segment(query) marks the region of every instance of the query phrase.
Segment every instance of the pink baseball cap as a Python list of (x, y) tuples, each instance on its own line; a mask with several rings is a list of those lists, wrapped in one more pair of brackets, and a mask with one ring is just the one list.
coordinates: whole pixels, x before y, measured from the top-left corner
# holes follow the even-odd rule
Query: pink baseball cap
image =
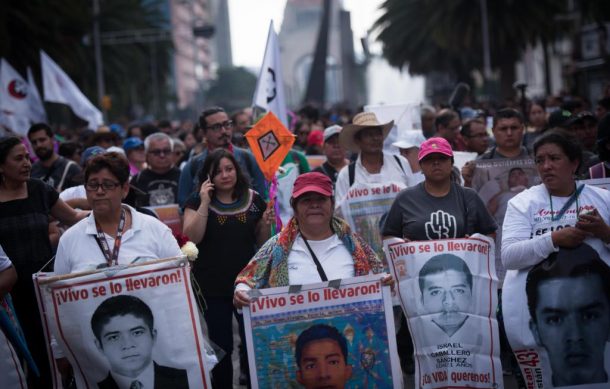
[(421, 144), (420, 149), (418, 155), (418, 161), (420, 161), (429, 155), (435, 153), (439, 153), (453, 158), (453, 152), (451, 146), (447, 140), (441, 137), (434, 137), (428, 139)]
[(309, 192), (314, 192), (330, 197), (333, 193), (333, 185), (331, 179), (323, 173), (315, 172), (309, 172), (298, 176), (293, 186), (292, 199), (297, 198), (303, 194)]

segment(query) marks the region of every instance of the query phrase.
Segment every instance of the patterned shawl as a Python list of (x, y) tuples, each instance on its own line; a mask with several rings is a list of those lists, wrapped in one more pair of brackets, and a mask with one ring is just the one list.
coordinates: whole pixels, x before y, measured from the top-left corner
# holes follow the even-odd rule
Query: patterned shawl
[[(268, 240), (260, 249), (237, 277), (236, 284), (245, 283), (254, 289), (259, 289), (284, 286), (289, 286), (287, 260), (293, 244), (297, 237), (299, 232), (296, 220), (294, 216), (281, 232)], [(382, 263), (370, 246), (358, 235), (351, 230), (348, 224), (339, 218), (333, 217), (331, 221), (331, 228), (337, 235), (353, 258), (354, 264), (355, 276), (362, 276), (371, 273), (381, 273), (384, 269)]]

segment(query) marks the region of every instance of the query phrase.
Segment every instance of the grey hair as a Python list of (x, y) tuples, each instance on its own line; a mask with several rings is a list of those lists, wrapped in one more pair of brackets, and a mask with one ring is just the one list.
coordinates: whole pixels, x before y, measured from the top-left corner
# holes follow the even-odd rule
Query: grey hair
[(174, 142), (172, 138), (168, 135), (165, 133), (161, 132), (157, 132), (147, 136), (144, 141), (145, 149), (147, 153), (150, 147), (150, 143), (153, 141), (159, 141), (166, 140), (169, 142), (171, 151), (173, 151), (174, 146)]

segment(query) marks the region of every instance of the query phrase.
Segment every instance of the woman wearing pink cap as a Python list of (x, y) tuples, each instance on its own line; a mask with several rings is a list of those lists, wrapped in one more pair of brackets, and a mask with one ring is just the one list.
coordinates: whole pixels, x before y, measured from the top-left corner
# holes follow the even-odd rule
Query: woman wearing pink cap
[(419, 163), (425, 180), (416, 186), (405, 189), (397, 196), (389, 212), (382, 232), (383, 236), (391, 236), (415, 241), (428, 240), (460, 238), (477, 233), (489, 235), (494, 234), (497, 228), (497, 224), (476, 192), (472, 189), (463, 187), (451, 180), (451, 176), (454, 160), (451, 145), (443, 138), (435, 137), (429, 139), (422, 143), (418, 156)]
[[(352, 232), (348, 224), (342, 220), (333, 216), (334, 205), (333, 186), (332, 181), (326, 175), (316, 172), (301, 174), (295, 182), (291, 198), (294, 215), (282, 231), (265, 243), (250, 262), (237, 277), (234, 298), (234, 305), (240, 308), (250, 303), (246, 290), (313, 283), (327, 280), (340, 279), (383, 272), (383, 264), (367, 243), (359, 236)], [(390, 275), (383, 279), (386, 284), (394, 283)]]

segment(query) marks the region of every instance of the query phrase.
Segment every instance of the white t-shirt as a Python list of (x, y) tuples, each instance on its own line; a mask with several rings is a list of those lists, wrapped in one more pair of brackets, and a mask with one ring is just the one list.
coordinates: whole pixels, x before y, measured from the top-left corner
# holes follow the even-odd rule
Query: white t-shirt
[[(122, 205), (131, 212), (132, 220), (131, 228), (124, 232), (119, 252), (118, 264), (129, 264), (139, 257), (145, 260), (166, 258), (183, 255), (170, 229), (156, 218), (138, 212), (130, 206)], [(93, 211), (88, 217), (80, 221), (65, 232), (60, 239), (57, 251), (54, 270), (56, 274), (65, 274), (96, 269), (98, 265), (106, 263), (106, 259), (95, 238), (97, 233)], [(114, 239), (105, 233), (107, 244), (112, 252), (114, 245)]]
[(80, 186), (71, 187), (64, 190), (59, 194), (59, 198), (65, 201), (80, 198), (86, 198), (86, 191), (84, 185), (78, 185)]
[[(570, 226), (575, 226), (580, 212), (597, 209), (606, 224), (610, 224), (610, 192), (590, 185), (586, 185), (573, 203), (558, 220), (551, 220), (551, 207), (556, 216), (563, 207), (570, 197), (562, 197), (550, 196), (545, 186), (541, 184), (532, 187), (520, 193), (509, 201), (502, 229), (502, 260), (506, 269), (518, 270), (533, 266), (546, 258), (559, 249), (554, 247), (551, 236), (553, 231)], [(587, 238), (585, 242), (601, 253), (607, 250), (602, 241), (596, 238)]]
[[(384, 152), (383, 155), (383, 164), (379, 173), (369, 173), (362, 164), (360, 154), (355, 162), (354, 183), (388, 184), (391, 183), (402, 183), (408, 187), (416, 185), (419, 182), (414, 177), (408, 161), (404, 157), (397, 155), (400, 161), (401, 165), (396, 161), (395, 156)], [(336, 183), (335, 192), (336, 205), (340, 204), (346, 195), (350, 187), (349, 180), (349, 164), (339, 171)]]
[[(336, 234), (326, 239), (318, 241), (308, 240), (308, 242), (325, 272), (328, 280), (342, 279), (354, 277), (354, 262), (352, 257), (342, 242)], [(289, 282), (292, 285), (302, 285), (322, 281), (311, 255), (300, 234), (296, 238), (287, 259)]]
[(1, 245), (0, 246), (0, 272), (5, 270), (12, 266), (12, 263), (5, 252)]

